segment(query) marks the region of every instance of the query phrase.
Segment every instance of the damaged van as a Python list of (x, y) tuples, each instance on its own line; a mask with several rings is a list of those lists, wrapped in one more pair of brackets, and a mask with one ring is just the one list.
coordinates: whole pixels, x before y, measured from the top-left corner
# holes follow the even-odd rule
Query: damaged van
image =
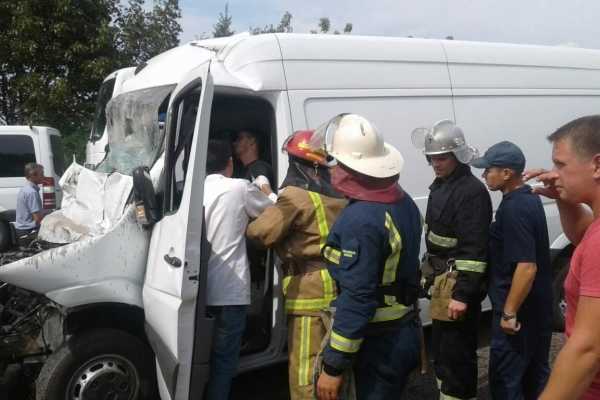
[[(35, 379), (37, 399), (150, 399), (159, 394), (162, 399), (201, 399), (208, 376), (213, 317), (206, 313), (206, 269), (211, 249), (204, 233), (203, 204), (206, 153), (209, 137), (232, 141), (230, 133), (251, 126), (269, 138), (262, 156), (272, 164), (277, 187), (283, 180), (287, 167), (286, 156), (279, 151), (286, 138), (296, 130), (315, 129), (335, 115), (349, 111), (365, 116), (379, 127), (386, 139), (403, 153), (406, 162), (400, 181), (424, 214), (433, 174), (424, 156), (411, 145), (412, 129), (451, 118), (464, 130), (470, 142), (484, 149), (502, 140), (511, 140), (524, 150), (529, 166), (550, 166), (551, 147), (544, 137), (571, 119), (597, 112), (600, 107), (600, 52), (591, 50), (415, 39), (287, 34), (268, 34), (255, 36), (245, 35), (190, 42), (164, 53), (139, 66), (106, 106), (106, 130), (110, 151), (94, 171), (73, 164), (61, 179), (64, 195), (62, 209), (45, 218), (35, 247), (0, 257), (0, 346), (2, 370), (6, 374), (22, 371)], [(282, 273), (274, 252), (269, 252), (262, 281), (254, 282), (239, 371), (248, 371), (285, 360), (286, 327), (281, 287)], [(552, 246), (554, 275), (559, 275), (567, 267), (573, 248), (562, 232), (555, 203), (543, 198)], [(422, 320), (426, 323), (427, 300), (422, 300)], [(499, 193), (491, 194), (496, 208), (501, 200)]]

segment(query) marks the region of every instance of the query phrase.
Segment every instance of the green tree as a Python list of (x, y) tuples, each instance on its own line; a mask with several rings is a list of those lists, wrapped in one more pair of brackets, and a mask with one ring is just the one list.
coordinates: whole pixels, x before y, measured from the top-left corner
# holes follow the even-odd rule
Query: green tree
[(254, 35), (269, 33), (292, 33), (293, 29), (291, 25), (292, 14), (286, 11), (283, 16), (278, 26), (276, 28), (272, 23), (270, 26), (268, 25), (263, 28), (257, 27), (259, 28), (252, 28), (252, 26), (249, 27), (250, 33)]
[[(318, 25), (319, 28), (322, 33), (327, 34), (331, 29), (331, 25), (330, 21), (328, 17), (323, 17), (325, 18), (320, 18)], [(350, 34), (353, 28), (353, 24), (351, 23), (347, 23), (343, 31), (345, 35), (346, 34)], [(333, 34), (336, 35), (340, 35), (340, 32), (338, 30), (334, 30)], [(312, 34), (316, 34), (319, 32), (316, 30), (310, 30), (311, 35)]]
[(116, 14), (117, 38), (117, 46), (121, 54), (123, 66), (136, 65), (180, 44), (178, 37), (182, 30), (177, 20), (181, 17), (181, 11), (178, 4), (179, 0), (155, 0), (153, 10), (149, 12), (144, 10), (145, 0), (129, 0), (128, 5), (120, 7)]
[(114, 43), (116, 28), (111, 25), (112, 16), (117, 10), (116, 0), (90, 0), (79, 2), (64, 0), (0, 0), (0, 62), (0, 118), (7, 124), (45, 124), (58, 128), (64, 136), (79, 131), (89, 118), (93, 110), (96, 92), (105, 76), (119, 67), (119, 55)]
[(328, 17), (324, 17), (326, 18), (320, 18), (320, 21), (318, 25), (322, 33), (328, 33), (330, 29), (330, 21)]
[(230, 28), (232, 22), (232, 18), (229, 14), (229, 10), (228, 3), (226, 3), (225, 8), (225, 16), (220, 12), (220, 17), (217, 23), (213, 25), (213, 37), (217, 38), (218, 37), (225, 37), (233, 35), (236, 31), (231, 31)]

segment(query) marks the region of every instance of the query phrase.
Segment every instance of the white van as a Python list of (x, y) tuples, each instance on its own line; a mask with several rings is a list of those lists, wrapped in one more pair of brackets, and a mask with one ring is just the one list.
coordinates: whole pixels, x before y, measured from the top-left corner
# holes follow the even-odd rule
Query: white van
[(10, 223), (15, 221), (16, 206), (18, 193), (26, 181), (24, 174), (24, 168), (26, 164), (32, 162), (40, 164), (44, 167), (45, 179), (40, 194), (45, 213), (51, 212), (60, 206), (62, 191), (58, 182), (66, 168), (61, 139), (59, 131), (53, 128), (38, 126), (0, 126), (0, 252), (12, 243)]
[[(270, 137), (265, 158), (272, 163), (278, 187), (286, 175), (287, 159), (280, 151), (283, 141), (296, 130), (315, 129), (338, 113), (351, 112), (365, 116), (379, 127), (386, 140), (402, 152), (406, 164), (399, 181), (424, 213), (433, 173), (424, 156), (411, 143), (411, 130), (444, 119), (454, 120), (481, 151), (502, 140), (511, 140), (523, 149), (529, 166), (551, 166), (551, 147), (545, 137), (573, 118), (596, 113), (600, 106), (600, 51), (564, 48), (397, 38), (287, 34), (270, 34), (194, 41), (156, 56), (122, 84), (121, 93), (107, 104), (109, 154), (94, 172), (73, 164), (63, 179), (65, 198), (63, 209), (45, 220), (39, 236), (64, 245), (0, 267), (0, 279), (17, 299), (35, 297), (44, 318), (23, 319), (30, 325), (26, 335), (10, 337), (29, 352), (12, 356), (14, 361), (27, 364), (48, 358), (37, 382), (38, 400), (66, 394), (68, 399), (103, 386), (107, 376), (118, 379), (126, 396), (147, 400), (157, 389), (162, 399), (201, 399), (208, 373), (213, 318), (205, 313), (206, 265), (210, 249), (203, 232), (203, 199), (206, 151), (209, 138), (233, 139), (228, 135), (248, 125)], [(260, 300), (264, 305), (250, 315), (239, 372), (258, 368), (285, 360), (286, 327), (281, 288), (282, 273), (272, 252)], [(573, 248), (562, 232), (555, 203), (544, 199), (556, 275), (568, 264)], [(158, 116), (167, 113), (163, 130)], [(422, 300), (424, 323), (428, 301)], [(496, 208), (501, 194), (492, 193)], [(147, 367), (156, 361), (156, 375)]]
[(86, 146), (86, 157), (84, 166), (93, 170), (104, 158), (106, 154), (106, 146), (108, 143), (108, 136), (105, 134), (106, 130), (106, 113), (105, 115), (106, 106), (109, 100), (120, 93), (120, 88), (125, 80), (134, 75), (135, 67), (131, 67), (118, 70), (108, 75), (103, 82), (99, 90), (95, 108), (94, 120), (90, 135), (90, 138)]

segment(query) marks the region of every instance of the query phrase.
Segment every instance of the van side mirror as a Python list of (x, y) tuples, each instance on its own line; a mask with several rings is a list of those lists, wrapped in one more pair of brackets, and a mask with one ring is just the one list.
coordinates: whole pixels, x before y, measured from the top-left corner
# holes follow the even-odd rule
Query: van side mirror
[(136, 210), (137, 221), (144, 226), (151, 226), (159, 220), (159, 214), (158, 205), (148, 167), (141, 166), (135, 168), (133, 171), (133, 199)]

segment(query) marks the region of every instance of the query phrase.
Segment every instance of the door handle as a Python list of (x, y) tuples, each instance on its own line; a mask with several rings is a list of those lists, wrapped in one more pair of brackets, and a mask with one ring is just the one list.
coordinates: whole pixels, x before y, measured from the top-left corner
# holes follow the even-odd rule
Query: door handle
[(164, 260), (170, 265), (175, 268), (177, 268), (181, 267), (182, 263), (180, 259), (176, 257), (171, 257), (167, 254), (164, 255)]

